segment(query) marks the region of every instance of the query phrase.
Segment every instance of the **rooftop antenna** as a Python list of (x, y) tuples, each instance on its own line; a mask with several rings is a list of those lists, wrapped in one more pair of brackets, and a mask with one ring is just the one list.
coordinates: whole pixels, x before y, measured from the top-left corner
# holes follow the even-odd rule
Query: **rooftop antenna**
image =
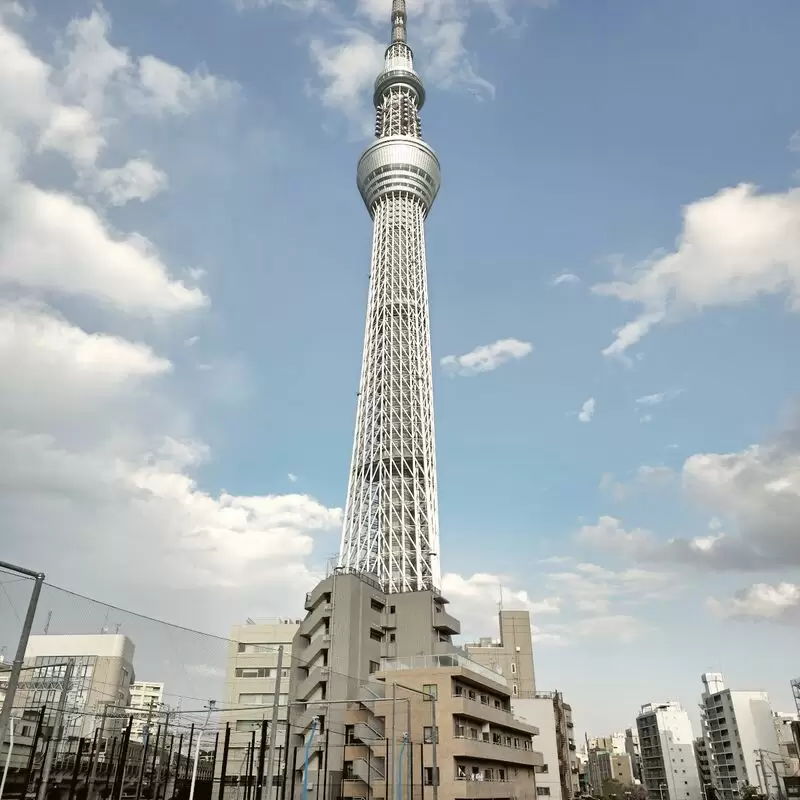
[(503, 610), (503, 588), (502, 583), (499, 583), (499, 597), (498, 610), (501, 611)]
[(50, 624), (52, 619), (53, 613), (51, 609), (48, 613), (46, 621), (43, 632), (46, 636), (49, 632)]

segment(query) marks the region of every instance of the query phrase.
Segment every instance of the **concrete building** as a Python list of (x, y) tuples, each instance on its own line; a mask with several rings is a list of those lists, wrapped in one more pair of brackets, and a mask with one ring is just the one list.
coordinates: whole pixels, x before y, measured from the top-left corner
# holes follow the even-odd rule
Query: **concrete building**
[(630, 756), (634, 780), (641, 781), (641, 760), (639, 739), (636, 730), (632, 728), (625, 729), (625, 745), (624, 743), (625, 752)]
[(530, 613), (526, 611), (512, 611), (500, 610), (499, 617), (500, 639), (485, 637), (474, 643), (465, 644), (465, 648), (469, 658), (507, 677), (511, 683), (513, 695), (520, 698), (534, 698), (536, 695)]
[(464, 800), (471, 798), (532, 800), (550, 795), (546, 786), (538, 785), (536, 772), (543, 764), (542, 754), (533, 747), (536, 727), (521, 721), (512, 714), (510, 686), (506, 678), (460, 655), (452, 654), (384, 660), (381, 670), (361, 688), (361, 700), (348, 705), (344, 718), (344, 733), (326, 727), (325, 743), (318, 746), (330, 756), (343, 743), (344, 767), (338, 785), (331, 781), (324, 796), (348, 798), (384, 798), (397, 796), (396, 784), (402, 783), (402, 795), (412, 800), (429, 796), (436, 783), (440, 800)]
[(537, 770), (537, 787), (541, 790), (549, 787), (548, 795), (566, 800), (570, 800), (580, 794), (580, 764), (574, 739), (571, 705), (564, 703), (561, 692), (540, 692), (533, 698), (512, 697), (512, 710), (516, 716), (539, 729), (539, 734), (536, 739), (537, 750), (541, 751), (543, 759), (542, 767)]
[(701, 717), (711, 771), (712, 784), (722, 800), (734, 800), (739, 797), (745, 785), (760, 787), (763, 794), (772, 795), (778, 790), (774, 772), (763, 769), (760, 752), (773, 753), (778, 752), (778, 741), (768, 694), (759, 690), (732, 690), (725, 687), (721, 673), (705, 673), (702, 677), (704, 689), (702, 696)]
[(794, 777), (800, 776), (800, 714), (775, 712), (773, 718), (778, 744), (777, 754), (763, 754), (765, 765), (765, 771), (769, 774), (771, 767), (774, 774), (781, 778), (785, 776)]
[(698, 774), (703, 792), (703, 796), (704, 800), (712, 800), (709, 788), (713, 786), (711, 772), (711, 767), (708, 755), (707, 745), (705, 740), (702, 736), (696, 738), (694, 744), (695, 758)]
[[(317, 730), (342, 730), (346, 701), (355, 697), (362, 686), (381, 669), (382, 659), (456, 653), (451, 636), (460, 632), (460, 623), (446, 611), (447, 600), (434, 590), (386, 594), (378, 582), (368, 577), (337, 569), (307, 595), (305, 605), (307, 613), (294, 638), (291, 670), (292, 704), (291, 727), (294, 745), (302, 745), (310, 733), (315, 717), (319, 717)], [(336, 781), (344, 768), (342, 748), (332, 748), (327, 756), (328, 771)], [(316, 772), (322, 768), (322, 753), (315, 753), (309, 763), (309, 772)]]
[(132, 714), (131, 739), (138, 742), (144, 743), (144, 734), (146, 729), (152, 730), (153, 726), (160, 720), (163, 707), (164, 684), (155, 682), (134, 682), (130, 688), (130, 708), (133, 710)]
[[(262, 719), (271, 723), (275, 693), (278, 688), (278, 715), (277, 742), (283, 750), (285, 739), (293, 655), (293, 641), (301, 624), (297, 619), (272, 619), (268, 620), (251, 620), (231, 628), (228, 647), (224, 707), (221, 717), (221, 725), (230, 724), (231, 734), (226, 772), (229, 782), (233, 779), (247, 780), (247, 768), (243, 765), (254, 743), (259, 748)], [(283, 760), (277, 752), (273, 775), (279, 778)], [(282, 645), (283, 650), (280, 680), (278, 674), (278, 649)], [(217, 771), (221, 775), (221, 762)]]
[[(27, 646), (24, 666), (36, 668), (27, 671), (18, 691), (17, 705), (27, 709), (37, 710), (46, 705), (48, 721), (54, 714), (62, 691), (68, 661), (74, 661), (72, 678), (68, 687), (64, 719), (63, 739), (67, 740), (93, 736), (96, 722), (107, 708), (127, 708), (130, 702), (130, 688), (134, 680), (134, 644), (128, 637), (118, 634), (77, 634), (73, 635), (31, 635)], [(110, 732), (122, 727), (122, 718), (112, 715), (106, 730)]]
[(640, 744), (642, 764), (642, 778), (649, 800), (701, 800), (702, 792), (694, 752), (694, 736), (688, 714), (678, 702), (667, 702), (643, 705), (637, 719), (637, 728)]
[(603, 792), (606, 782), (614, 781), (626, 786), (634, 785), (633, 769), (630, 756), (626, 753), (616, 753), (606, 750), (591, 747), (588, 752), (588, 763), (592, 786), (595, 793), (599, 795)]

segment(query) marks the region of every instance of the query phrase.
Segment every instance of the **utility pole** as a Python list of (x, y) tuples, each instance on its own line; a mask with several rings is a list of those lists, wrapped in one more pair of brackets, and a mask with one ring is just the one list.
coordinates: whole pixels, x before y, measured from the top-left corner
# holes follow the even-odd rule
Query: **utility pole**
[(41, 590), (45, 577), (44, 573), (36, 572), (1, 561), (0, 568), (9, 571), (35, 579), (25, 618), (22, 627), (15, 657), (9, 676), (4, 702), (0, 711), (0, 742), (4, 741), (11, 713), (13, 707), (20, 674), (23, 664), (29, 638), (32, 628)]
[(267, 800), (271, 800), (272, 796), (272, 789), (275, 753), (279, 711), (279, 704), (282, 673), (283, 654), (284, 650), (282, 645), (278, 648), (277, 671), (273, 701), (272, 718), (269, 736), (269, 741), (268, 760), (265, 779), (265, 784), (267, 788)]
[(62, 732), (62, 723), (68, 692), (71, 682), (75, 663), (75, 659), (69, 659), (65, 669), (62, 687), (49, 745), (43, 767), (41, 780), (38, 793), (37, 800), (45, 800), (51, 770), (59, 740)]
[(137, 781), (136, 800), (140, 800), (148, 750), (150, 725), (152, 719), (154, 698), (150, 697), (148, 711), (146, 721), (143, 730), (143, 736), (140, 767)]

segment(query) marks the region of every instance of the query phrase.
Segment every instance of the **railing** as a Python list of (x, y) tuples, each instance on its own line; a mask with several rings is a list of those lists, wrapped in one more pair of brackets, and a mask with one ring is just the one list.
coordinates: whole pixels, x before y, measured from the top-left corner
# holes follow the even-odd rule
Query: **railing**
[(475, 702), (501, 712), (512, 714), (512, 710), (510, 706), (504, 706), (502, 703), (499, 707), (486, 700), (481, 699), (480, 695), (477, 693), (472, 697), (469, 696), (467, 691), (464, 691), (462, 687), (458, 686), (452, 693), (452, 697), (459, 698)]
[(508, 683), (507, 679), (499, 673), (493, 671), (486, 667), (458, 654), (440, 654), (436, 655), (415, 656), (395, 659), (382, 659), (381, 670), (388, 672), (393, 671), (446, 668), (460, 668), (467, 669), (480, 675), (486, 679), (507, 687)]

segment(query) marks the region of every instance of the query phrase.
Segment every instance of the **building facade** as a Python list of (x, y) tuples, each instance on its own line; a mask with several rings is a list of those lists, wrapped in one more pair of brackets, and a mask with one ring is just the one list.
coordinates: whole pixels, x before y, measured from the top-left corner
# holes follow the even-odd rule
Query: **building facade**
[(512, 714), (510, 689), (505, 678), (458, 654), (384, 660), (382, 669), (362, 689), (362, 701), (348, 704), (343, 735), (328, 728), (321, 749), (331, 753), (343, 737), (344, 762), (340, 786), (330, 784), (322, 794), (329, 797), (358, 798), (406, 797), (415, 800), (430, 796), (435, 783), (440, 800), (466, 800), (472, 798), (533, 800), (547, 795), (537, 783), (536, 771), (543, 765), (542, 754), (533, 747), (537, 728), (518, 719)]
[(571, 705), (564, 703), (561, 692), (543, 692), (532, 698), (512, 697), (512, 711), (522, 720), (538, 728), (539, 733), (535, 741), (537, 750), (542, 753), (543, 761), (542, 767), (537, 770), (537, 786), (540, 794), (570, 800), (580, 795), (580, 763), (574, 739)]
[(469, 658), (507, 677), (511, 683), (514, 696), (521, 698), (535, 698), (536, 694), (530, 613), (526, 611), (512, 611), (500, 610), (499, 615), (500, 638), (482, 637), (478, 642), (466, 644), (465, 648)]
[(708, 791), (710, 787), (713, 787), (711, 769), (708, 753), (707, 745), (705, 740), (702, 736), (696, 738), (694, 743), (695, 757), (698, 774), (703, 792), (703, 796), (704, 800), (713, 800), (713, 792)]
[(761, 752), (773, 753), (778, 751), (778, 741), (768, 694), (759, 690), (732, 690), (725, 687), (723, 676), (719, 673), (705, 673), (702, 677), (704, 690), (702, 694), (701, 717), (711, 772), (711, 782), (721, 800), (737, 800), (746, 785), (760, 788), (761, 793), (772, 795), (777, 791), (777, 781), (773, 772), (763, 768)]
[(625, 729), (625, 752), (630, 756), (632, 768), (633, 776), (636, 781), (641, 781), (641, 759), (639, 738), (636, 730), (632, 728)]
[[(251, 752), (257, 755), (260, 744), (262, 721), (271, 724), (276, 693), (278, 698), (278, 725), (276, 730), (277, 742), (281, 749), (277, 752), (272, 775), (280, 781), (285, 742), (293, 653), (293, 642), (301, 623), (293, 619), (274, 619), (270, 620), (248, 620), (245, 624), (233, 626), (230, 631), (227, 656), (224, 708), (220, 716), (222, 726), (228, 724), (231, 729), (225, 782), (233, 785), (235, 790), (255, 778), (249, 768)], [(283, 647), (282, 662), (278, 672), (279, 647)], [(221, 762), (217, 771), (219, 776), (222, 767)]]
[(642, 768), (642, 780), (650, 800), (702, 800), (702, 790), (696, 764), (694, 746), (694, 736), (688, 714), (678, 702), (668, 702), (643, 705), (637, 719), (637, 728), (640, 744)]
[(81, 737), (91, 738), (104, 711), (109, 712), (108, 733), (122, 728), (124, 715), (123, 710), (130, 707), (130, 688), (134, 681), (134, 644), (128, 637), (118, 634), (76, 635), (30, 635), (25, 657), (26, 677), (18, 693), (19, 705), (34, 711), (46, 706), (46, 720), (51, 720), (54, 716), (65, 682), (68, 662), (74, 663), (72, 677), (68, 684), (64, 718), (62, 740), (76, 740)]
[(161, 713), (163, 709), (164, 684), (156, 682), (138, 682), (131, 683), (130, 692), (130, 702), (129, 706), (132, 711), (131, 740), (143, 743), (146, 731), (151, 731), (154, 723), (161, 720)]

